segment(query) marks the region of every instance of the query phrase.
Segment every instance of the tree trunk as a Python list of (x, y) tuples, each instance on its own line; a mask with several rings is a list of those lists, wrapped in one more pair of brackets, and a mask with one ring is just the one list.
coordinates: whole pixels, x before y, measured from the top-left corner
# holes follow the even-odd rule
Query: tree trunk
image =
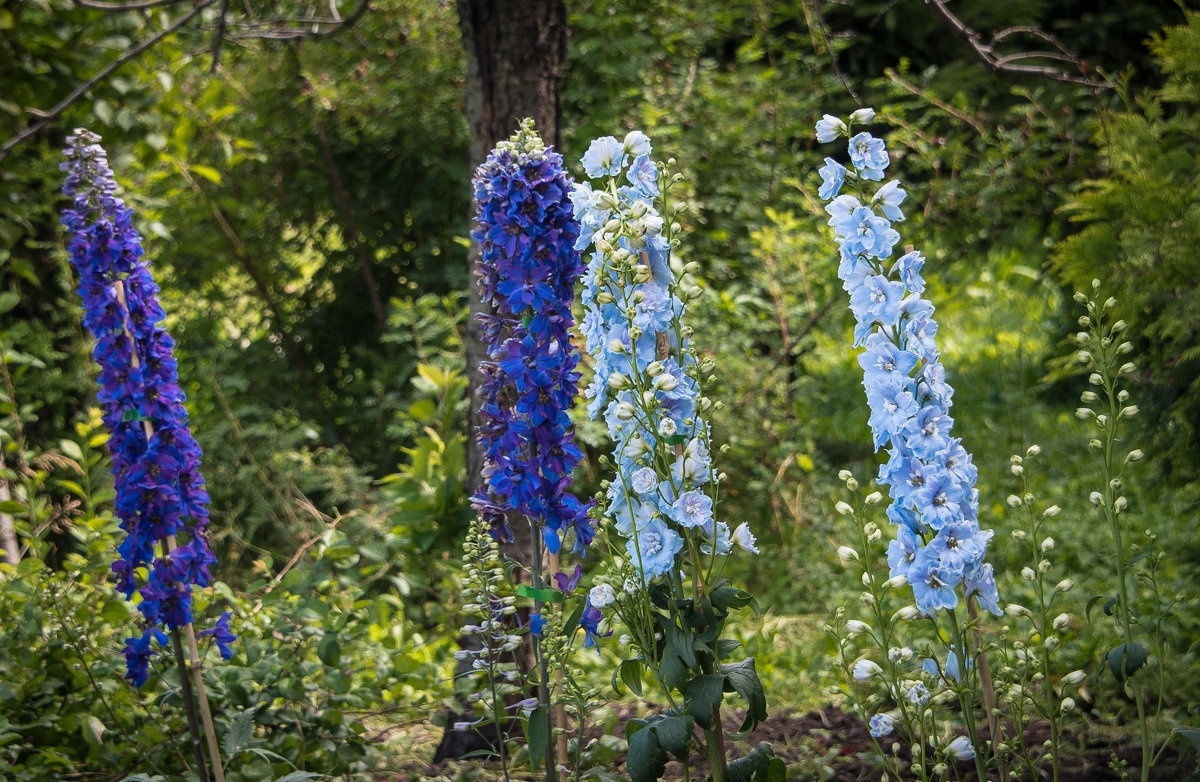
[[(472, 169), (480, 165), (497, 143), (511, 135), (524, 117), (533, 117), (538, 133), (547, 144), (559, 145), (561, 105), (558, 83), (566, 59), (567, 17), (564, 0), (458, 0), (457, 5), (467, 64), (465, 111), (470, 133), (470, 157)], [(473, 433), (479, 422), (477, 389), (481, 382), (477, 367), (484, 357), (482, 341), (474, 315), (484, 310), (475, 285), (471, 285), (465, 354), (470, 392), (469, 422)], [(483, 456), (474, 437), (468, 438), (466, 466), (469, 493), (479, 487)], [(472, 270), (478, 259), (478, 249), (473, 246), (468, 257)]]

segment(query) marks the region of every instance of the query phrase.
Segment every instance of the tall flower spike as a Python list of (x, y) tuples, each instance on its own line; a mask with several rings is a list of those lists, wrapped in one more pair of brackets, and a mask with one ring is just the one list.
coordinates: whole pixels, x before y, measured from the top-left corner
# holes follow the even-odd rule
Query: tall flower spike
[(645, 582), (677, 570), (688, 553), (727, 554), (734, 544), (757, 554), (753, 535), (743, 526), (733, 536), (727, 524), (714, 517), (715, 476), (710, 457), (709, 400), (702, 398), (698, 378), (704, 373), (682, 325), (690, 295), (669, 263), (670, 245), (654, 200), (660, 195), (657, 166), (650, 160), (650, 140), (636, 130), (621, 142), (612, 136), (595, 139), (582, 161), (589, 176), (602, 177), (596, 184), (579, 183), (571, 196), (583, 230), (577, 247), (593, 246), (581, 295), (586, 314), (581, 328), (594, 361), (595, 379), (586, 392), (592, 418), (604, 417), (615, 446), (616, 477), (610, 483), (604, 514), (624, 541), (629, 563)]
[[(100, 368), (98, 398), (110, 437), (116, 495), (115, 510), (127, 535), (118, 547), (119, 559), (111, 567), (127, 599), (137, 590), (141, 596), (140, 608), (147, 626), (142, 637), (128, 639), (125, 649), (129, 679), (139, 686), (146, 680), (151, 638), (163, 642), (158, 626), (177, 628), (192, 622), (192, 585), (208, 586), (215, 559), (207, 543), (208, 497), (200, 471), (201, 450), (191, 434), (172, 350), (174, 342), (160, 323), (166, 317), (157, 299), (158, 288), (143, 256), (140, 236), (131, 223), (132, 212), (115, 193), (116, 185), (98, 136), (82, 128), (67, 138), (64, 193), (73, 200), (61, 219), (71, 234), (69, 248), (72, 263), (79, 276), (78, 290), (84, 304), (84, 323), (95, 338), (93, 354)], [(221, 639), (225, 645), (234, 637), (223, 624)], [(187, 542), (177, 545), (180, 534)]]
[[(892, 577), (905, 576), (913, 588), (918, 609), (927, 614), (939, 609), (952, 609), (958, 604), (957, 588), (995, 614), (1001, 613), (992, 567), (983, 560), (993, 531), (978, 528), (977, 470), (960, 440), (952, 436), (953, 420), (949, 414), (954, 390), (946, 381), (937, 343), (933, 306), (921, 297), (923, 257), (910, 249), (895, 261), (889, 261), (900, 238), (892, 223), (904, 220), (900, 205), (907, 195), (896, 180), (882, 184), (869, 199), (865, 182), (882, 180), (889, 160), (884, 141), (864, 131), (851, 135), (855, 121), (868, 121), (874, 112), (860, 109), (846, 124), (827, 115), (817, 124), (818, 140), (849, 137), (849, 167), (826, 157), (820, 190), (841, 254), (839, 273), (855, 319), (854, 344), (866, 348), (858, 359), (863, 371), (875, 448), (887, 447), (888, 460), (879, 470), (879, 482), (888, 487), (892, 500), (887, 516), (900, 528), (888, 551)], [(856, 184), (859, 195), (839, 194), (847, 180)]]
[(568, 413), (577, 393), (579, 353), (570, 342), (574, 285), (583, 269), (575, 243), (580, 231), (568, 200), (572, 183), (563, 168), (561, 155), (547, 149), (534, 131), (532, 120), (525, 120), (513, 138), (500, 144), (475, 173), (476, 227), (472, 235), (481, 248), (481, 259), (476, 270), (483, 301), (493, 312), (478, 316), (490, 358), (479, 367), (486, 380), (480, 388), (482, 421), (477, 433), (484, 452), (484, 485), (472, 498), (472, 505), (489, 523), (496, 540), (512, 540), (507, 517), (516, 511), (538, 525), (550, 551), (557, 554), (565, 536), (573, 531), (575, 549), (585, 549), (594, 535), (584, 505), (568, 491), (573, 470), (582, 457)]

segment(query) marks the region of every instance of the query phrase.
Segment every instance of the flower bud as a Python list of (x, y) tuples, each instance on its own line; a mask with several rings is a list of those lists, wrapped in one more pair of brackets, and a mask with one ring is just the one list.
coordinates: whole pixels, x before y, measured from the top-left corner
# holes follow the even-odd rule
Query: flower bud
[(847, 469), (843, 469), (839, 471), (837, 476), (840, 481), (846, 481), (853, 477), (851, 472)]
[(892, 622), (901, 621), (907, 621), (915, 619), (921, 616), (921, 612), (914, 606), (905, 606), (893, 613), (891, 620)]
[(678, 381), (673, 374), (661, 374), (654, 378), (653, 383), (654, 387), (665, 392), (669, 392), (675, 389), (678, 385)]
[(1131, 374), (1136, 371), (1136, 366), (1131, 362), (1127, 362), (1121, 366), (1118, 370), (1118, 374)]
[(651, 377), (656, 377), (660, 375), (665, 371), (665, 367), (662, 361), (655, 360), (645, 367), (645, 374)]
[(1091, 451), (1098, 453), (1103, 450), (1103, 443), (1098, 439), (1091, 439), (1088, 444)]
[(882, 494), (878, 491), (874, 491), (866, 496), (864, 499), (864, 503), (870, 505), (876, 504), (882, 500)]
[(848, 560), (858, 561), (859, 556), (855, 549), (848, 546), (839, 546), (837, 549), (837, 554), (840, 560), (844, 562)]
[(852, 635), (871, 632), (871, 628), (869, 624), (858, 620), (851, 619), (846, 622), (846, 630)]
[(1130, 405), (1122, 408), (1120, 412), (1120, 416), (1126, 418), (1133, 418), (1140, 412), (1138, 406), (1134, 405)]
[(703, 289), (699, 286), (693, 286), (685, 293), (685, 300), (693, 300), (698, 298), (703, 295)]
[(1142, 460), (1144, 457), (1144, 453), (1140, 449), (1136, 449), (1128, 453), (1126, 460), (1128, 462), (1136, 462)]
[(1024, 474), (1024, 469), (1022, 465), (1018, 464), (1010, 465), (1010, 470), (1013, 475), (1018, 477)]
[(611, 339), (608, 345), (609, 352), (616, 354), (621, 354), (625, 352), (626, 346), (620, 339)]
[(1022, 499), (1014, 494), (1007, 497), (1006, 502), (1009, 507), (1016, 508), (1022, 506)]
[(1025, 530), (1015, 529), (1010, 533), (1013, 539), (1018, 542), (1024, 541), (1027, 537)]
[(1089, 384), (1097, 386), (1102, 386), (1104, 383), (1103, 377), (1098, 373), (1092, 373), (1089, 377)]
[(1081, 420), (1087, 420), (1095, 416), (1094, 411), (1086, 407), (1079, 407), (1074, 414)]
[(859, 659), (852, 667), (852, 674), (855, 680), (862, 682), (866, 681), (875, 676), (882, 674), (882, 668), (872, 661), (868, 659)]
[(1057, 516), (1061, 513), (1061, 508), (1056, 505), (1052, 505), (1044, 510), (1042, 514), (1043, 518), (1053, 518)]
[(1055, 591), (1064, 593), (1070, 591), (1074, 586), (1073, 579), (1067, 578), (1060, 581), (1055, 587)]
[(1050, 561), (1047, 559), (1042, 559), (1038, 564), (1037, 568), (1039, 573), (1045, 574), (1050, 569), (1051, 565)]
[(854, 508), (847, 503), (839, 500), (835, 505), (835, 510), (841, 515), (852, 515), (854, 512)]
[(1065, 632), (1070, 626), (1070, 615), (1066, 613), (1061, 613), (1053, 619), (1053, 626), (1056, 632)]
[(875, 111), (871, 108), (861, 108), (851, 113), (850, 118), (851, 122), (863, 123), (870, 123), (875, 116)]
[(1091, 353), (1085, 350), (1081, 350), (1076, 353), (1076, 359), (1081, 363), (1088, 363), (1091, 359)]
[(1022, 578), (1027, 581), (1031, 582), (1036, 579), (1036, 574), (1034, 570), (1027, 566), (1022, 568), (1021, 573)]
[(1074, 686), (1084, 681), (1086, 677), (1086, 673), (1081, 670), (1076, 670), (1062, 677), (1060, 681), (1065, 686)]
[(1061, 703), (1060, 708), (1063, 713), (1067, 713), (1073, 710), (1076, 705), (1074, 699), (1070, 697), (1065, 697)]
[[(1009, 604), (1004, 608), (1004, 612), (1011, 617), (1027, 617), (1032, 615), (1029, 609), (1016, 604)], [(1027, 567), (1026, 570), (1030, 570)]]
[(888, 589), (900, 589), (907, 585), (908, 581), (906, 576), (902, 575), (898, 575), (890, 578), (882, 584), (883, 588)]
[(1041, 449), (1039, 445), (1034, 444), (1027, 447), (1027, 456), (1035, 456), (1041, 454)]
[(684, 265), (683, 270), (683, 274), (691, 274), (693, 275), (700, 271), (701, 265), (697, 262), (693, 261)]
[(1090, 404), (1094, 403), (1099, 400), (1099, 396), (1095, 392), (1088, 390), (1082, 393), (1080, 398), (1083, 403)]
[(1103, 506), (1104, 500), (1103, 495), (1097, 491), (1093, 491), (1089, 496), (1090, 500), (1094, 506), (1099, 507)]
[(1118, 496), (1114, 502), (1113, 507), (1115, 513), (1120, 513), (1126, 509), (1128, 504), (1127, 498), (1124, 496)]

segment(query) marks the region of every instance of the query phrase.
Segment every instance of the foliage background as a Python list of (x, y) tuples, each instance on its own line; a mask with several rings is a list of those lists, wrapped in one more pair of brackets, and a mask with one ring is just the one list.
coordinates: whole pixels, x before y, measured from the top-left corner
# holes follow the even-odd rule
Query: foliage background
[[(117, 650), (131, 617), (105, 578), (115, 532), (102, 439), (92, 419), (93, 377), (59, 225), (59, 150), (68, 128), (84, 124), (103, 135), (161, 282), (196, 435), (204, 448), (223, 581), (208, 598), (233, 609), (243, 638), (235, 660), (211, 670), (234, 771), (254, 780), (303, 771), (347, 776), (383, 762), (370, 739), (391, 725), (424, 718), (450, 697), (458, 544), (465, 529), (463, 330), (466, 314), (469, 176), (462, 96), (465, 67), (454, 9), (448, 2), (381, 0), (348, 32), (325, 40), (241, 42), (210, 72), (211, 21), (185, 28), (125, 66), (0, 161), (0, 445), (13, 498), (6, 507), (27, 547), (21, 566), (2, 575), (4, 616), (23, 617), (0, 628), (0, 770), (18, 780), (88, 769), (109, 774), (178, 762), (157, 715), (175, 708), (170, 683), (136, 694), (120, 682)], [(698, 304), (699, 339), (718, 361), (729, 486), (723, 512), (730, 522), (750, 521), (768, 555), (741, 575), (767, 610), (743, 628), (780, 710), (818, 705), (828, 675), (821, 625), (832, 608), (857, 594), (828, 557), (842, 533), (832, 511), (838, 469), (874, 474), (847, 314), (815, 191), (820, 157), (810, 129), (821, 113), (844, 114), (856, 107), (832, 62), (879, 118), (910, 196), (904, 239), (924, 250), (962, 437), (980, 465), (985, 526), (994, 526), (1002, 595), (1019, 603), (1023, 586), (1006, 559), (1008, 456), (1037, 441), (1048, 455), (1034, 485), (1066, 509), (1057, 538), (1086, 599), (1106, 562), (1090, 541), (1090, 456), (1072, 411), (1083, 381), (1062, 360), (1076, 327), (1071, 292), (1100, 277), (1137, 337), (1142, 430), (1135, 436), (1149, 456), (1132, 497), (1171, 555), (1171, 589), (1190, 593), (1197, 576), (1198, 352), (1200, 19), (1173, 2), (1117, 4), (1099, 11), (1074, 0), (1036, 0), (962, 7), (962, 21), (985, 33), (1027, 24), (1051, 33), (1117, 87), (1103, 90), (982, 69), (921, 2), (589, 2), (569, 3), (571, 39), (563, 92), (564, 156), (575, 162), (592, 137), (641, 127), (688, 175), (685, 259), (700, 262), (709, 292)], [(46, 107), (173, 17), (169, 7), (116, 14), (61, 0), (32, 0), (0, 7), (0, 140), (30, 123), (26, 107)], [(1195, 599), (1187, 597), (1171, 630), (1177, 671), (1195, 663)], [(1095, 720), (1119, 720), (1125, 707), (1099, 684)], [(1082, 628), (1072, 652), (1086, 666), (1103, 633)], [(1184, 722), (1197, 697), (1190, 678), (1168, 701)], [(605, 449), (602, 430), (580, 418), (580, 436), (593, 458)], [(576, 480), (582, 492), (595, 491), (601, 476), (590, 466)]]

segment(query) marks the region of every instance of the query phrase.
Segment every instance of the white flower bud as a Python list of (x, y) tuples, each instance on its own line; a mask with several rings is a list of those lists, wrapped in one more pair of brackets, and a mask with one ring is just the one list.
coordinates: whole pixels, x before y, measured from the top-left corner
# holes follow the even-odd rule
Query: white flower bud
[(625, 343), (618, 339), (611, 339), (608, 345), (608, 350), (613, 353), (618, 354), (624, 353), (626, 349)]
[(846, 469), (841, 469), (837, 475), (838, 479), (844, 482), (852, 478), (852, 473)]
[(592, 605), (598, 608), (602, 609), (616, 602), (616, 596), (614, 590), (610, 585), (602, 583), (592, 587), (589, 593), (589, 599)]
[(647, 365), (645, 369), (646, 374), (651, 377), (656, 377), (660, 375), (665, 371), (665, 367), (662, 361), (656, 360)]
[(905, 606), (895, 612), (891, 617), (891, 621), (907, 621), (915, 619), (921, 616), (921, 612), (914, 606)]
[(1097, 386), (1101, 386), (1104, 384), (1104, 380), (1102, 376), (1098, 373), (1092, 373), (1089, 377), (1089, 384)]
[(1022, 499), (1014, 494), (1008, 496), (1006, 500), (1007, 505), (1013, 508), (1021, 507), (1022, 503)]
[(882, 494), (878, 491), (874, 491), (867, 495), (864, 499), (865, 504), (871, 505), (879, 503), (882, 499)]
[(1144, 457), (1144, 452), (1139, 449), (1136, 449), (1128, 453), (1126, 460), (1128, 462), (1136, 462), (1142, 460)]
[(907, 585), (908, 581), (905, 575), (897, 575), (886, 580), (882, 585), (884, 589), (900, 589)]
[(678, 382), (674, 375), (668, 374), (661, 374), (654, 378), (653, 383), (654, 387), (665, 392), (669, 392), (677, 388)]
[(1074, 586), (1073, 579), (1067, 578), (1060, 581), (1055, 587), (1055, 591), (1064, 593), (1070, 591)]
[(1050, 561), (1047, 559), (1042, 559), (1038, 564), (1037, 568), (1039, 573), (1045, 574), (1050, 569), (1051, 565)]
[(872, 661), (868, 659), (860, 659), (852, 666), (852, 674), (856, 681), (864, 682), (875, 676), (882, 674), (882, 668)]
[(1094, 403), (1099, 400), (1099, 396), (1095, 392), (1088, 390), (1082, 393), (1080, 398), (1083, 403), (1090, 404)]
[(631, 420), (636, 415), (636, 408), (630, 403), (626, 401), (622, 401), (616, 406), (615, 414), (618, 419), (624, 421)]
[(1055, 546), (1055, 541), (1053, 537), (1048, 537), (1043, 540), (1040, 548), (1043, 553), (1046, 553), (1052, 550)]
[(1118, 374), (1131, 374), (1136, 371), (1136, 366), (1131, 362), (1127, 362), (1121, 366), (1118, 370)]
[(1025, 540), (1027, 535), (1025, 531), (1018, 529), (1014, 529), (1011, 533), (1012, 538), (1016, 541), (1020, 542)]
[(1103, 506), (1104, 500), (1103, 495), (1097, 491), (1093, 491), (1089, 496), (1090, 500), (1094, 506), (1099, 507)]
[(852, 113), (850, 116), (850, 121), (858, 123), (870, 123), (875, 116), (875, 111), (871, 108), (860, 108)]
[(1036, 579), (1036, 574), (1034, 570), (1027, 566), (1022, 568), (1021, 573), (1022, 578), (1027, 581), (1031, 582)]
[(1027, 456), (1035, 456), (1041, 453), (1041, 449), (1039, 445), (1033, 444), (1028, 447), (1027, 452)]
[(1032, 614), (1028, 608), (1015, 604), (1009, 604), (1004, 608), (1004, 612), (1011, 617), (1027, 617)]
[(847, 503), (839, 500), (835, 505), (835, 510), (841, 515), (852, 515), (854, 512), (854, 508)]
[(1139, 408), (1135, 405), (1131, 405), (1122, 408), (1120, 412), (1120, 416), (1126, 418), (1132, 418), (1139, 414)]
[(848, 490), (852, 491), (856, 491), (859, 487), (859, 483), (855, 478), (851, 477), (845, 483)]
[(1064, 713), (1070, 712), (1075, 708), (1076, 704), (1073, 698), (1067, 697), (1062, 700), (1060, 707), (1061, 711)]
[(1053, 619), (1053, 626), (1056, 632), (1065, 632), (1070, 626), (1070, 615), (1066, 613), (1061, 613)]
[(1061, 682), (1064, 686), (1074, 686), (1084, 681), (1086, 677), (1086, 673), (1081, 670), (1075, 670), (1062, 677)]
[(1081, 420), (1087, 420), (1095, 416), (1094, 411), (1089, 408), (1081, 407), (1076, 410), (1075, 416)]
[(609, 377), (607, 382), (609, 387), (615, 390), (620, 390), (628, 386), (630, 383), (629, 379), (623, 374), (619, 372), (613, 372)]
[(698, 298), (703, 295), (703, 289), (699, 286), (693, 286), (685, 293), (685, 299), (690, 301)]
[(859, 557), (858, 553), (852, 548), (848, 546), (839, 546), (837, 549), (837, 553), (840, 560), (844, 562), (848, 560), (853, 560), (857, 561)]
[(851, 619), (846, 622), (846, 630), (852, 635), (871, 632), (871, 628), (869, 624), (858, 620)]
[(1117, 305), (1117, 299), (1114, 297), (1110, 297), (1103, 303), (1103, 309), (1107, 310)]
[(1061, 508), (1056, 505), (1052, 505), (1044, 510), (1042, 514), (1043, 518), (1053, 518), (1057, 516), (1061, 513)]
[(1024, 469), (1022, 465), (1018, 464), (1010, 465), (1010, 470), (1013, 475), (1018, 477), (1024, 474)]
[(1113, 507), (1115, 513), (1120, 513), (1126, 509), (1128, 504), (1127, 498), (1124, 496), (1118, 496), (1114, 502)]
[(1089, 362), (1091, 358), (1091, 353), (1085, 350), (1081, 350), (1076, 353), (1076, 357), (1079, 362), (1085, 364)]

